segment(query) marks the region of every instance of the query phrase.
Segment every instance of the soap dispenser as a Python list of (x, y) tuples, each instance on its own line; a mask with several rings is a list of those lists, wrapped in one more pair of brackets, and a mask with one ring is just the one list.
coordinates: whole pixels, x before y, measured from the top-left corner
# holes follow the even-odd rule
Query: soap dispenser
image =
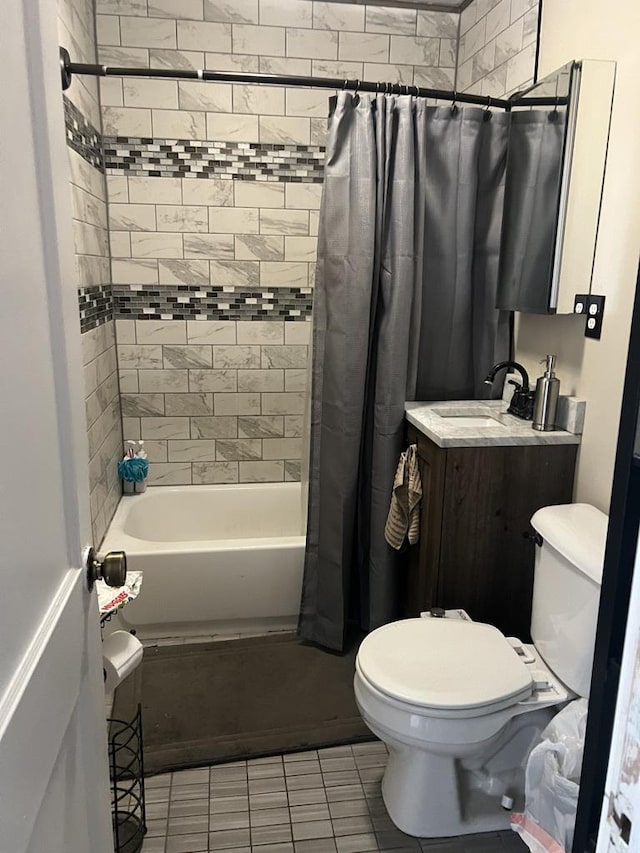
[(537, 380), (534, 405), (533, 421), (532, 428), (541, 431), (556, 430), (556, 416), (559, 394), (560, 380), (556, 377), (554, 372), (556, 355), (548, 355), (540, 363), (546, 363), (545, 373)]

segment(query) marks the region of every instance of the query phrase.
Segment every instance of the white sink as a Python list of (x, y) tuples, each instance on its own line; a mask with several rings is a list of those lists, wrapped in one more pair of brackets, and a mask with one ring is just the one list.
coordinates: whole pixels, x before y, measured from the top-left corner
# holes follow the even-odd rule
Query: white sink
[(500, 428), (505, 429), (504, 425), (489, 414), (487, 408), (482, 406), (468, 406), (462, 407), (444, 406), (432, 407), (432, 411), (440, 417), (451, 422), (451, 425), (457, 428), (481, 429), (488, 428)]

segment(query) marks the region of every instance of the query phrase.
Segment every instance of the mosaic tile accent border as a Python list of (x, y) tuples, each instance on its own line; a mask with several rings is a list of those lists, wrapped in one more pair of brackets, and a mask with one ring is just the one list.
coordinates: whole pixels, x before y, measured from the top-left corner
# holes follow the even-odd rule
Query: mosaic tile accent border
[(78, 300), (81, 329), (81, 335), (113, 319), (113, 300), (110, 284), (97, 286), (78, 288)]
[(217, 177), (261, 181), (323, 183), (325, 147), (306, 145), (180, 140), (122, 137), (104, 137), (105, 168), (108, 174), (148, 177), (189, 177), (200, 178)]
[(99, 132), (83, 115), (67, 97), (63, 95), (67, 144), (93, 166), (101, 171), (104, 171), (101, 136)]
[(204, 288), (198, 286), (180, 285), (173, 287), (149, 287), (142, 285), (112, 285), (114, 312), (116, 319), (182, 320), (187, 319), (230, 320), (269, 320), (302, 321), (310, 317), (312, 312), (312, 288), (281, 287), (269, 289), (253, 289), (229, 286)]

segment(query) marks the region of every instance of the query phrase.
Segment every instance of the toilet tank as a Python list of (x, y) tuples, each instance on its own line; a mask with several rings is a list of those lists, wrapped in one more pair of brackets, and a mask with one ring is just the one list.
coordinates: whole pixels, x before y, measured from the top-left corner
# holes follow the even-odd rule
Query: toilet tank
[(569, 504), (542, 508), (533, 515), (531, 523), (543, 541), (536, 545), (531, 634), (537, 650), (547, 664), (563, 683), (579, 696), (588, 698), (592, 666), (598, 609), (608, 521), (608, 516), (589, 504)]

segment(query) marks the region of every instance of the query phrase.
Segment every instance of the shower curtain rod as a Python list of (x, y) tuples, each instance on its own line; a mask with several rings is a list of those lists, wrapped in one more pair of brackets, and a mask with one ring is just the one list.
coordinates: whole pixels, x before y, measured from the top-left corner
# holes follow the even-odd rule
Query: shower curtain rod
[(210, 70), (151, 68), (128, 68), (104, 65), (72, 62), (68, 51), (60, 46), (60, 62), (62, 86), (63, 90), (69, 89), (74, 74), (101, 77), (137, 77), (178, 79), (300, 87), (332, 89), (342, 89), (357, 92), (383, 93), (449, 100), (455, 103), (465, 103), (508, 110), (512, 107), (510, 101), (491, 97), (445, 90), (426, 88), (397, 83), (374, 82), (349, 79), (216, 71)]

